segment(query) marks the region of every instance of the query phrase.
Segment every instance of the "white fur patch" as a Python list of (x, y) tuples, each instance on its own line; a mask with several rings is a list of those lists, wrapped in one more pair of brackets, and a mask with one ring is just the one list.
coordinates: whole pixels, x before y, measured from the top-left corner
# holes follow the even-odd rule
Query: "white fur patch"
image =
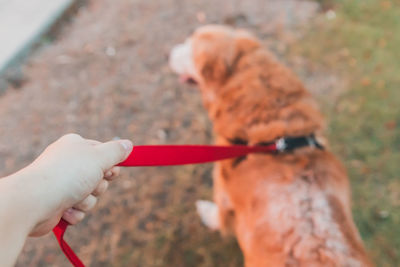
[(293, 255), (294, 258), (299, 258), (308, 257), (312, 252), (317, 250), (340, 263), (345, 263), (349, 266), (360, 266), (360, 262), (351, 255), (350, 250), (338, 224), (334, 219), (328, 200), (326, 193), (319, 188), (315, 183), (300, 179), (292, 183), (285, 185), (268, 182), (260, 186), (257, 194), (262, 194), (268, 196), (267, 202), (268, 204), (263, 212), (264, 216), (258, 220), (257, 225), (262, 228), (266, 224), (277, 231), (281, 233), (281, 236), (285, 236), (285, 253)]
[(219, 220), (218, 211), (219, 213), (218, 207), (216, 204), (210, 201), (201, 200), (197, 200), (199, 201), (196, 201), (196, 206), (197, 212), (199, 215), (204, 225), (213, 230), (218, 230), (219, 228)]
[(191, 40), (187, 39), (184, 43), (176, 45), (172, 50), (170, 54), (169, 61), (170, 66), (173, 71), (181, 75), (187, 75), (193, 77), (195, 80), (198, 76), (195, 67), (193, 58), (192, 45)]

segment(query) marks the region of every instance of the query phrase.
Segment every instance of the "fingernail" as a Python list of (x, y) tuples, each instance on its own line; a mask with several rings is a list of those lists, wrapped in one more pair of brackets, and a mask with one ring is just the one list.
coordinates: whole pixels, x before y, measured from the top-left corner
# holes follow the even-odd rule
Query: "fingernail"
[(114, 174), (110, 171), (108, 171), (105, 173), (105, 177), (108, 178), (112, 176)]
[(65, 212), (65, 213), (72, 214), (73, 213), (73, 209), (72, 208), (68, 208)]
[(133, 147), (133, 143), (129, 140), (123, 140), (119, 141), (127, 152), (130, 152), (131, 151)]

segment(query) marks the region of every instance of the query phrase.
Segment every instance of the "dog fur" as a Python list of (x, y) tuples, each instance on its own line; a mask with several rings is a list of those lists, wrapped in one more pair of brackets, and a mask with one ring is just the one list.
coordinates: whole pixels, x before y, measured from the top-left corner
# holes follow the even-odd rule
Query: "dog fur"
[[(203, 222), (212, 229), (218, 229), (223, 233), (234, 232), (245, 257), (245, 267), (274, 266), (371, 266), (352, 216), (349, 181), (345, 170), (342, 165), (328, 149), (321, 150), (311, 147), (305, 147), (289, 153), (273, 154), (251, 154), (245, 158), (220, 161), (214, 165), (214, 203), (209, 201), (198, 201), (196, 205)], [(170, 57), (170, 66), (185, 80), (196, 81), (202, 94), (204, 104), (213, 123), (217, 145), (247, 144), (252, 145), (273, 141), (281, 137), (306, 136), (313, 134), (327, 147), (323, 139), (324, 120), (314, 101), (297, 77), (270, 54), (253, 35), (243, 30), (237, 30), (223, 26), (210, 25), (199, 28), (185, 43), (173, 48)]]

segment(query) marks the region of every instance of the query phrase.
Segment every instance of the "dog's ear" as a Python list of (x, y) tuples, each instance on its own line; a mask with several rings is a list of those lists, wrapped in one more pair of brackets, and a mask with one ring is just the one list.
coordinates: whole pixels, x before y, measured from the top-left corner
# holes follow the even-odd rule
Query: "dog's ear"
[(210, 84), (219, 85), (223, 84), (226, 80), (234, 71), (237, 63), (243, 55), (261, 46), (260, 44), (254, 36), (243, 30), (234, 30), (223, 28), (219, 28), (218, 30), (210, 32), (201, 32), (193, 38), (193, 43), (194, 61), (199, 74), (205, 83)]
[(261, 45), (257, 38), (253, 35), (247, 31), (239, 29), (235, 31), (235, 51), (236, 57), (240, 57), (260, 47)]
[(229, 66), (231, 62), (231, 56), (233, 52), (228, 39), (221, 36), (203, 34), (199, 37), (193, 41), (194, 60), (196, 68), (202, 79), (204, 83), (211, 84), (221, 84), (225, 81), (229, 74)]
[(203, 79), (209, 82), (221, 84), (224, 82), (229, 75), (229, 62), (221, 56), (216, 55), (209, 58), (204, 63), (201, 68), (200, 72)]

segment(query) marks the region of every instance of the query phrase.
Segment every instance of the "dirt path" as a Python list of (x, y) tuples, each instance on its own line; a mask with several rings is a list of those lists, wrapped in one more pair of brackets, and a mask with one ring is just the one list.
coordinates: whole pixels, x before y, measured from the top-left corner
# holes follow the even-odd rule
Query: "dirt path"
[[(18, 90), (10, 89), (0, 97), (0, 176), (8, 174), (29, 163), (48, 144), (64, 133), (75, 132), (89, 138), (107, 140), (116, 137), (132, 138), (136, 144), (181, 143), (212, 143), (211, 127), (200, 102), (197, 90), (179, 84), (167, 65), (167, 56), (172, 46), (181, 41), (198, 26), (205, 23), (226, 23), (249, 28), (259, 35), (271, 49), (284, 59), (287, 45), (295, 41), (299, 26), (314, 16), (318, 8), (314, 2), (282, 0), (222, 1), (201, 0), (187, 1), (169, 0), (157, 1), (135, 0), (99, 0), (89, 2), (87, 6), (81, 9), (74, 20), (62, 30), (61, 37), (54, 43), (42, 49), (29, 61), (26, 73), (27, 82)], [(242, 260), (236, 244), (233, 240), (222, 240), (217, 233), (209, 233), (200, 223), (194, 211), (194, 200), (211, 197), (211, 165), (194, 166), (163, 168), (143, 168), (124, 170), (121, 179), (113, 184), (96, 209), (83, 223), (70, 229), (67, 238), (86, 264), (96, 266), (241, 266)], [(57, 246), (55, 239), (50, 235), (44, 238), (29, 240), (16, 266), (69, 266)], [(315, 87), (315, 76), (303, 72), (307, 82)]]

